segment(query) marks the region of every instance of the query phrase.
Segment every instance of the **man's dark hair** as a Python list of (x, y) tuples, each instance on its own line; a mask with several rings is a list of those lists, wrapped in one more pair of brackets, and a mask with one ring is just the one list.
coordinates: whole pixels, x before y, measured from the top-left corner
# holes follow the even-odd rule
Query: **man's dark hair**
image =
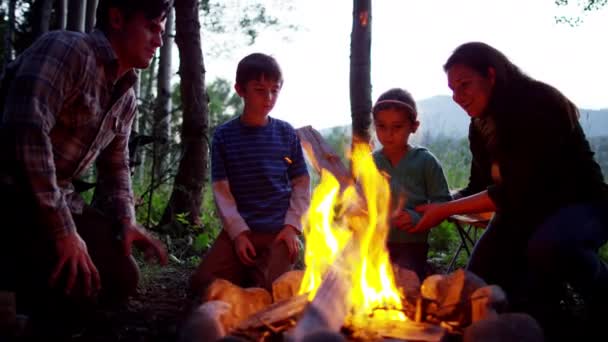
[(282, 82), (282, 71), (277, 61), (271, 56), (260, 53), (253, 53), (243, 58), (238, 64), (236, 74), (236, 84), (237, 84), (243, 87), (250, 81), (255, 80), (259, 80), (263, 77), (270, 80), (278, 82)]
[(96, 23), (95, 27), (105, 32), (109, 32), (109, 8), (117, 8), (122, 12), (126, 20), (130, 19), (136, 12), (142, 12), (147, 19), (154, 19), (162, 16), (165, 17), (169, 10), (173, 5), (173, 0), (99, 0), (99, 1), (96, 13)]

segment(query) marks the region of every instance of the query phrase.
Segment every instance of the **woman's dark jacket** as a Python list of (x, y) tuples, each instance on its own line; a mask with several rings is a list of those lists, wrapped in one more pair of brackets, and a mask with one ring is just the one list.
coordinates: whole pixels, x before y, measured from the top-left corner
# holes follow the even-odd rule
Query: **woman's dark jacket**
[[(594, 159), (591, 149), (578, 120), (578, 111), (573, 103), (554, 88), (538, 81), (528, 80), (512, 87), (507, 96), (492, 99), (482, 118), (472, 119), (469, 131), (469, 140), (472, 157), (471, 171), (469, 184), (460, 194), (466, 196), (488, 189), (488, 193), (500, 212), (521, 217), (534, 225), (539, 223), (556, 210), (574, 203), (608, 201), (608, 189), (599, 166)], [(497, 164), (500, 176), (492, 178), (492, 163)]]

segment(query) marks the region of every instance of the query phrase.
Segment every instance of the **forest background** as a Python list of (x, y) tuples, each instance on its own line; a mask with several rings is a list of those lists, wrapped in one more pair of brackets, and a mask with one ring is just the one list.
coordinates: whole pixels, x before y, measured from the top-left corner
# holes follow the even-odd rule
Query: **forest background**
[[(162, 239), (170, 251), (172, 263), (189, 268), (198, 264), (201, 256), (211, 245), (221, 228), (209, 186), (209, 143), (215, 127), (241, 113), (242, 103), (233, 90), (233, 80), (217, 70), (206, 70), (206, 62), (218, 60), (238, 60), (236, 53), (255, 45), (259, 39), (271, 34), (289, 41), (307, 29), (305, 22), (290, 20), (299, 10), (299, 1), (253, 1), (175, 0), (175, 10), (168, 17), (164, 45), (158, 52), (149, 68), (140, 72), (140, 80), (136, 87), (139, 101), (139, 112), (133, 128), (133, 137), (149, 138), (153, 142), (140, 147), (135, 154), (133, 180), (138, 220)], [(50, 30), (63, 29), (86, 32), (93, 28), (96, 0), (3, 0), (0, 6), (0, 37), (5, 37), (0, 52), (2, 67), (29, 46), (35, 38)], [(451, 189), (463, 187), (467, 183), (471, 158), (467, 142), (468, 116), (444, 94), (418, 100), (423, 128), (412, 138), (414, 143), (425, 146), (439, 158)], [(372, 92), (369, 63), (371, 36), (371, 1), (354, 1), (349, 15), (353, 19), (350, 45), (350, 113), (341, 112), (352, 117), (352, 124), (318, 128), (345, 162), (354, 128), (356, 133), (369, 126), (369, 110)], [(580, 108), (582, 125), (605, 175), (608, 175), (608, 109), (594, 108)], [(446, 267), (461, 241), (453, 224), (445, 222), (431, 233), (431, 263), (440, 269)], [(572, 28), (585, 24), (584, 19), (590, 13), (600, 13), (607, 1), (580, 1), (574, 16), (557, 16), (549, 18)], [(82, 179), (92, 185), (95, 181), (95, 168)], [(361, 33), (361, 13), (369, 14), (368, 22)], [(94, 188), (82, 193), (89, 201), (94, 195)], [(559, 0), (553, 5), (557, 8), (568, 5), (568, 1)], [(459, 267), (467, 261), (463, 252), (457, 261)], [(608, 261), (608, 247), (601, 250), (604, 259)], [(307, 97), (304, 101), (315, 101)]]

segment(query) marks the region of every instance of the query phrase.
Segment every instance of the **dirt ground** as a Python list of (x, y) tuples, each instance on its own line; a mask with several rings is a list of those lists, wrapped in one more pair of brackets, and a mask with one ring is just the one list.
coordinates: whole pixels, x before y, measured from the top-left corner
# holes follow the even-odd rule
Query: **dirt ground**
[(187, 304), (186, 293), (188, 279), (193, 269), (173, 264), (165, 267), (147, 266), (142, 266), (142, 278), (137, 295), (130, 300), (126, 307), (114, 310), (107, 310), (96, 312), (92, 321), (80, 331), (74, 333), (68, 341), (82, 341), (103, 342), (130, 341), (137, 342), (160, 341), (169, 342), (177, 340), (177, 327), (182, 318)]

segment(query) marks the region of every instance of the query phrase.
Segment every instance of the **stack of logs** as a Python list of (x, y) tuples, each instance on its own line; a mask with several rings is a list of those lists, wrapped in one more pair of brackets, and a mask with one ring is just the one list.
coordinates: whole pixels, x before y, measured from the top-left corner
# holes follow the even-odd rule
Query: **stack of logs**
[[(278, 337), (289, 338), (294, 341), (299, 341), (320, 330), (340, 332), (357, 337), (357, 332), (347, 330), (342, 326), (347, 312), (340, 309), (345, 298), (337, 295), (346, 291), (338, 285), (343, 283), (326, 277), (314, 300), (309, 303), (306, 295), (297, 295), (303, 272), (298, 270), (286, 273), (273, 283), (272, 294), (261, 288), (241, 288), (225, 280), (219, 279), (213, 282), (204, 296), (203, 302), (192, 315), (183, 330), (182, 341), (186, 342), (205, 341), (212, 341), (227, 335), (238, 336), (246, 340), (255, 341), (274, 340)], [(465, 328), (478, 321), (497, 318), (506, 305), (505, 295), (499, 287), (485, 284), (479, 277), (463, 270), (458, 270), (448, 275), (431, 275), (421, 285), (415, 273), (406, 269), (396, 268), (395, 275), (397, 286), (404, 294), (404, 312), (412, 324), (402, 326), (402, 331), (392, 331), (385, 335), (380, 330), (376, 336), (367, 335), (369, 339), (378, 339), (383, 337), (402, 338), (431, 341), (441, 341), (446, 334), (462, 334)]]
[[(506, 308), (506, 296), (498, 286), (486, 284), (483, 280), (471, 273), (459, 269), (449, 275), (434, 275), (427, 278), (421, 283), (415, 272), (393, 265), (396, 284), (403, 294), (404, 313), (410, 321), (387, 330), (380, 328), (370, 334), (361, 334), (343, 327), (348, 311), (346, 299), (350, 285), (349, 280), (341, 276), (340, 270), (330, 270), (325, 276), (313, 300), (309, 302), (307, 295), (299, 295), (298, 292), (304, 271), (292, 271), (285, 274), (273, 283), (272, 294), (261, 288), (241, 288), (225, 280), (216, 280), (203, 296), (203, 304), (196, 309), (183, 327), (180, 339), (185, 342), (212, 341), (227, 335), (236, 336), (253, 341), (284, 340), (299, 342), (320, 331), (326, 331), (343, 334), (344, 338), (378, 340), (385, 338), (406, 340), (443, 341), (446, 336), (465, 333), (465, 342), (467, 338), (466, 328), (473, 327), (480, 322), (501, 322), (501, 312)], [(308, 126), (297, 130), (308, 157), (317, 173), (324, 169), (332, 173), (343, 187), (353, 182), (348, 170), (318, 132)], [(472, 330), (470, 341), (495, 340), (502, 332), (490, 327), (490, 334), (478, 333), (486, 331), (482, 328)], [(526, 339), (530, 341), (542, 341), (542, 333), (536, 334), (536, 324), (531, 322), (532, 330), (540, 339)], [(528, 317), (523, 318), (528, 323)]]

